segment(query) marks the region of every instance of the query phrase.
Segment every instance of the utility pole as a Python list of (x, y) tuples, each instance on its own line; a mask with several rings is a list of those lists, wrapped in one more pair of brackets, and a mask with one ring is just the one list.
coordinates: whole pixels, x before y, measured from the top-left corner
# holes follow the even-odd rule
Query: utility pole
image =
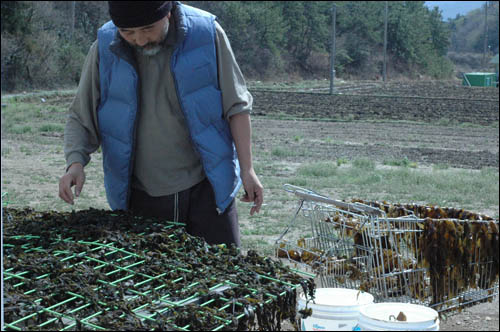
[(486, 56), (487, 52), (488, 36), (488, 25), (487, 21), (488, 15), (488, 1), (485, 1), (485, 12), (484, 31), (484, 42), (483, 61), (483, 69), (486, 69)]
[(332, 11), (332, 42), (330, 60), (330, 95), (332, 95), (334, 91), (335, 67), (334, 69), (335, 62), (335, 58), (336, 46), (335, 47), (336, 39), (336, 4), (333, 4)]
[(388, 1), (385, 1), (385, 14), (384, 33), (384, 41), (383, 68), (383, 82), (385, 83), (387, 79), (386, 72), (386, 63), (387, 43), (387, 30), (388, 10)]

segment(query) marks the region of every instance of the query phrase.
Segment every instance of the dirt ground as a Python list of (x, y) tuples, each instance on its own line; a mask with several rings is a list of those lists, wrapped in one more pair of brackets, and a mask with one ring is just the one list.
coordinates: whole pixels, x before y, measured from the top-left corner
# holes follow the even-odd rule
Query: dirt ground
[[(279, 146), (288, 145), (292, 150), (303, 148), (304, 144), (300, 139), (294, 140), (294, 135), (307, 140), (308, 159), (312, 153), (317, 160), (335, 160), (339, 158), (353, 159), (368, 158), (378, 162), (391, 159), (400, 160), (406, 157), (410, 160), (422, 164), (445, 164), (451, 167), (478, 169), (485, 167), (498, 167), (499, 158), (498, 133), (498, 128), (472, 127), (446, 127), (434, 125), (422, 125), (407, 123), (340, 122), (286, 121), (267, 119), (261, 116), (252, 118), (252, 124), (261, 135), (254, 135), (253, 143), (258, 149), (271, 150), (273, 146)], [(289, 157), (290, 161), (294, 160), (300, 163), (300, 156)]]
[(331, 96), (327, 94), (307, 93), (273, 92), (256, 91), (252, 93), (255, 99), (255, 105), (254, 110), (257, 115), (276, 115), (285, 114), (300, 118), (318, 119), (323, 118), (331, 118), (341, 120), (366, 120), (385, 121), (389, 120), (410, 121), (416, 121), (430, 124), (436, 121), (454, 123), (463, 123), (489, 125), (498, 121), (498, 99), (466, 99), (459, 95), (452, 97), (434, 98), (404, 96), (340, 95)]
[(499, 302), (498, 297), (492, 302), (479, 304), (467, 309), (440, 322), (440, 330), (445, 331), (499, 331)]

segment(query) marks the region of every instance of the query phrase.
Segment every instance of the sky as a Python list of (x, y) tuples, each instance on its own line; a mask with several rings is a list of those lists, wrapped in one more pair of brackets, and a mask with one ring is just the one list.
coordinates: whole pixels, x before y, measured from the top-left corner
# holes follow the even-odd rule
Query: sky
[(442, 10), (442, 16), (445, 21), (451, 18), (455, 18), (457, 14), (465, 15), (470, 11), (482, 7), (486, 1), (425, 1), (426, 6), (431, 9), (437, 6)]

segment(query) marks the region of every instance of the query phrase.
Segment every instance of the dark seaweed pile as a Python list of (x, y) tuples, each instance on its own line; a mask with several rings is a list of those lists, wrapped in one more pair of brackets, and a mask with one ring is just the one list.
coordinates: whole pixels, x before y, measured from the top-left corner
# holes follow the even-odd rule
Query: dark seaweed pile
[(111, 330), (176, 330), (183, 328), (190, 330), (210, 330), (223, 326), (222, 330), (280, 330), (282, 321), (288, 319), (297, 327), (298, 316), (311, 314), (309, 310), (296, 313), (296, 292), (301, 290), (312, 299), (315, 286), (313, 280), (296, 274), (280, 262), (259, 255), (251, 250), (244, 256), (235, 246), (209, 245), (200, 238), (188, 235), (182, 225), (138, 217), (123, 211), (114, 212), (92, 209), (72, 213), (39, 212), (28, 209), (20, 210), (5, 208), (4, 216), (5, 323), (10, 324), (24, 317), (30, 317), (5, 328), (13, 330), (13, 326), (26, 330), (56, 330), (64, 328), (80, 330), (93, 330), (101, 327)]

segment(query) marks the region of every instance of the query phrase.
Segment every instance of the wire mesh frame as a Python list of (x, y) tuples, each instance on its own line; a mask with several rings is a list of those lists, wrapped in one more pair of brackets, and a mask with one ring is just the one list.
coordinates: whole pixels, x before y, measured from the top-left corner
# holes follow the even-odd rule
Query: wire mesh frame
[[(35, 240), (37, 236), (12, 236), (22, 244), (4, 244), (7, 250), (19, 245), (25, 254), (34, 253), (44, 255), (51, 254), (67, 264), (69, 268), (85, 263), (95, 271), (99, 271), (104, 278), (97, 281), (102, 285), (94, 288), (95, 293), (105, 286), (111, 287), (116, 293), (124, 292), (126, 301), (135, 305), (130, 312), (142, 321), (148, 320), (154, 322), (157, 317), (167, 317), (171, 311), (190, 303), (201, 295), (196, 292), (187, 297), (173, 297), (166, 289), (172, 285), (185, 281), (183, 277), (173, 280), (165, 280), (165, 276), (174, 270), (210, 276), (210, 272), (202, 269), (192, 270), (182, 266), (173, 266), (164, 269), (165, 272), (153, 276), (140, 272), (141, 268), (146, 262), (146, 257), (120, 247), (115, 243), (105, 243), (94, 241), (74, 241), (70, 238), (56, 241), (52, 243), (78, 243), (80, 251), (55, 250), (50, 252), (40, 247), (31, 246), (30, 240)], [(46, 306), (40, 305), (47, 297), (34, 300), (32, 312), (26, 312), (26, 315), (14, 321), (6, 321), (5, 330), (22, 330), (26, 327), (57, 330), (73, 330), (82, 328), (100, 330), (106, 329), (99, 325), (99, 317), (110, 308), (95, 311), (91, 302), (97, 299), (91, 299), (76, 290), (72, 292), (68, 291), (63, 298), (58, 298), (52, 305)], [(211, 307), (215, 313), (213, 317), (221, 324), (212, 330), (221, 330), (235, 322), (217, 316), (217, 312), (232, 312), (237, 321), (248, 315), (244, 304), (219, 294), (216, 298), (212, 298), (200, 304), (200, 307)], [(17, 288), (26, 295), (37, 294), (37, 288), (30, 288), (30, 281), (39, 281), (49, 277), (50, 273), (36, 275), (28, 271), (17, 270), (13, 267), (7, 267), (4, 272), (5, 276), (4, 282), (11, 287)], [(244, 284), (238, 284), (228, 281), (219, 282), (215, 281), (209, 291), (234, 287), (246, 287), (249, 293), (243, 297), (257, 297), (259, 290), (251, 288)], [(286, 287), (289, 292), (302, 285), (296, 285), (265, 275), (259, 274), (255, 276)], [(279, 294), (263, 294), (264, 303), (271, 303), (287, 293), (283, 292)], [(190, 325), (176, 326), (171, 318), (167, 320), (174, 329), (189, 331)], [(149, 298), (149, 300), (139, 304), (133, 301), (142, 296)], [(199, 283), (194, 281), (180, 290), (188, 290)], [(100, 258), (91, 257), (89, 254), (99, 252)], [(108, 304), (101, 302), (104, 307)]]
[[(287, 258), (297, 264), (297, 258), (282, 253), (291, 248), (304, 254), (315, 253), (318, 257), (314, 262), (300, 262), (301, 267), (318, 273), (321, 287), (339, 287), (361, 289), (373, 294), (377, 302), (406, 302), (427, 305), (439, 311), (446, 311), (488, 300), (499, 294), (498, 275), (493, 283), (491, 279), (494, 275), (492, 257), (488, 257), (480, 250), (476, 250), (470, 260), (463, 266), (448, 266), (441, 281), (445, 283), (431, 285), (429, 266), (425, 266), (419, 246), (419, 238), (423, 231), (424, 219), (418, 218), (410, 211), (408, 216), (389, 219), (384, 211), (359, 203), (347, 203), (334, 200), (310, 190), (285, 184), (285, 190), (294, 193), (300, 198), (299, 205), (294, 217), (286, 229), (276, 241), (277, 254), (281, 252), (281, 258)], [(309, 222), (313, 237), (306, 239), (299, 239), (301, 245), (293, 245), (297, 238), (287, 237), (297, 225), (297, 216), (301, 213)], [(459, 285), (453, 282), (453, 275), (457, 273), (464, 274), (464, 269), (473, 269), (475, 276), (470, 285)], [(443, 284), (446, 289), (441, 292), (449, 295), (437, 301), (435, 297), (437, 289), (443, 288)], [(470, 221), (453, 219), (459, 223), (465, 223)]]
[[(374, 250), (367, 246), (354, 243), (352, 237), (345, 234), (353, 234), (358, 224), (349, 224), (339, 220), (331, 220), (330, 217), (335, 213), (339, 214), (343, 219), (354, 218), (361, 221), (362, 226), (367, 225), (372, 217), (360, 214), (361, 211), (374, 211), (374, 209), (359, 203), (353, 204), (345, 204), (337, 201), (338, 204), (342, 204), (343, 210), (327, 203), (331, 200), (313, 191), (290, 185), (285, 185), (285, 190), (294, 193), (298, 190), (305, 195), (299, 202), (298, 209), (288, 226), (275, 242), (276, 256), (287, 259), (295, 266), (318, 275), (320, 287), (344, 287), (358, 289), (364, 280), (370, 277), (370, 271), (373, 258)], [(309, 238), (304, 238), (302, 232), (298, 234), (293, 234), (300, 222), (297, 221), (299, 216), (303, 216), (309, 221), (311, 234)], [(322, 201), (310, 200), (311, 196)], [(367, 235), (363, 233), (359, 236), (363, 239)], [(366, 238), (359, 243), (367, 243)], [(316, 222), (328, 220), (328, 222)]]
[[(319, 278), (319, 284), (323, 287), (335, 288), (340, 287), (344, 287), (356, 289), (361, 285), (361, 281), (364, 277), (368, 278), (368, 271), (367, 267), (371, 259), (371, 251), (357, 246), (350, 246), (343, 249), (332, 251), (328, 254), (323, 253), (316, 249), (315, 244), (321, 242), (317, 239), (311, 238), (305, 238), (302, 245), (298, 246), (286, 240), (278, 241), (277, 256), (286, 259), (296, 267), (313, 274)], [(354, 253), (355, 251), (364, 252), (357, 257)], [(334, 252), (340, 256), (327, 256)]]

